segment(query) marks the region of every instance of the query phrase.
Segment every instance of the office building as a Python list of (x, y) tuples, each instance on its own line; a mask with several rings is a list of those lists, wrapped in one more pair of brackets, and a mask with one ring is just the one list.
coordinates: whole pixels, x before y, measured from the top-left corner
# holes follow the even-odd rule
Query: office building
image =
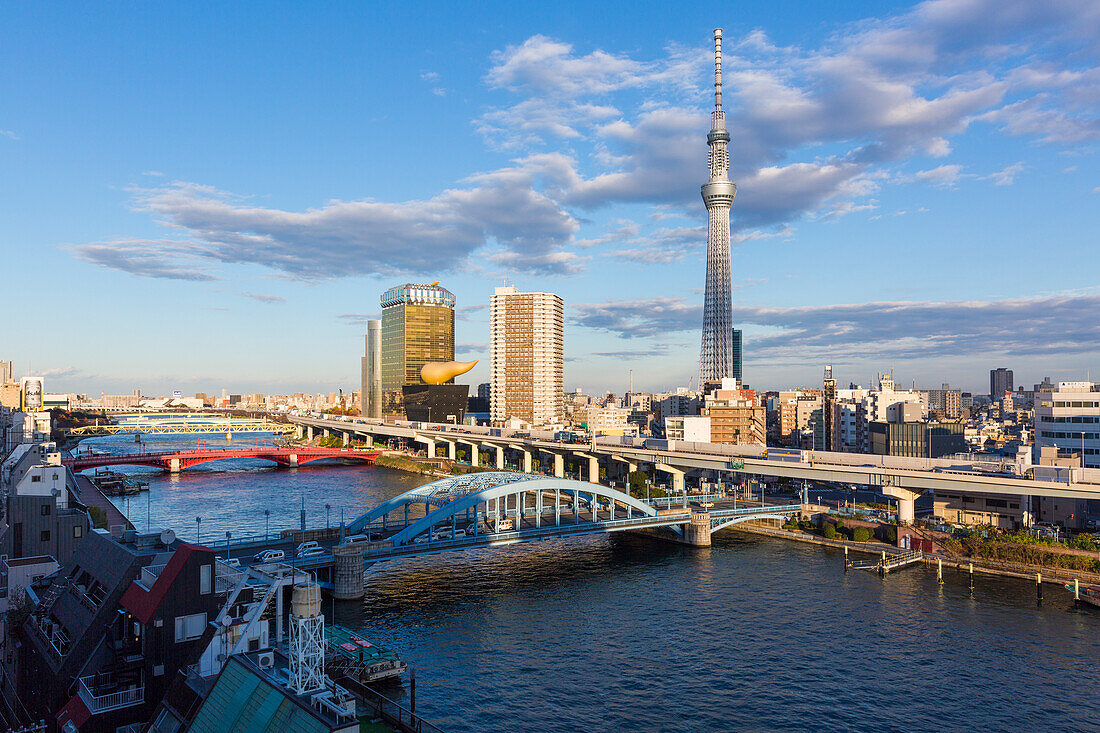
[(1076, 455), (1080, 457), (1082, 466), (1092, 468), (1100, 467), (1100, 383), (1084, 381), (1072, 382), (1059, 382), (1055, 391), (1037, 393), (1033, 419), (1036, 446), (1055, 446), (1059, 454), (1069, 456)]
[(0, 386), (12, 381), (13, 381), (14, 373), (13, 362), (9, 360), (10, 361), (0, 361)]
[(420, 371), (427, 362), (446, 362), (454, 360), (454, 318), (455, 296), (437, 283), (427, 284), (408, 283), (387, 290), (381, 298), (382, 314), (380, 333), (382, 412), (388, 415), (403, 415), (402, 402), (402, 387), (409, 384), (421, 384)]
[(904, 457), (925, 458), (935, 458), (967, 451), (963, 423), (897, 422), (876, 422), (869, 424), (870, 451), (872, 454)]
[(1011, 392), (1015, 389), (1012, 369), (998, 368), (990, 371), (990, 398), (992, 402), (997, 402), (1003, 399), (1006, 392)]
[(518, 419), (536, 426), (560, 425), (564, 422), (563, 385), (564, 306), (561, 297), (550, 293), (523, 293), (512, 287), (497, 287), (491, 297), (490, 312), (490, 383), (491, 415), (494, 422)]
[(367, 333), (365, 337), (365, 354), (361, 359), (361, 415), (373, 418), (381, 418), (382, 414), (381, 340), (381, 320), (368, 320), (367, 325)]

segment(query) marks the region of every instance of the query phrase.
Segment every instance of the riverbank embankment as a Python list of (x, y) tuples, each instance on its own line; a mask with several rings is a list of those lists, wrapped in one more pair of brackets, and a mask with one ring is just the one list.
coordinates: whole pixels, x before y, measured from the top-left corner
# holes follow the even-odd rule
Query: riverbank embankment
[[(1032, 580), (1041, 573), (1043, 581), (1060, 585), (1078, 580), (1085, 584), (1100, 583), (1100, 574), (1021, 563), (1015, 563), (949, 555), (942, 553), (924, 553), (922, 562), (933, 565), (940, 561), (947, 567), (966, 572), (972, 562), (975, 572)], [(880, 556), (884, 551), (888, 555), (899, 555), (909, 551), (878, 542), (857, 542), (846, 540), (824, 538), (819, 536), (751, 523), (744, 523), (731, 528), (738, 531), (842, 549), (846, 547), (854, 551)]]

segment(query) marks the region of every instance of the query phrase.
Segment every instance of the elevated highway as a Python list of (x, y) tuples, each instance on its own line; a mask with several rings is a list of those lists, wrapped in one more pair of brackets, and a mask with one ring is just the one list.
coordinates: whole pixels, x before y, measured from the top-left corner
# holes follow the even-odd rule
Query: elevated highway
[(927, 491), (977, 493), (1014, 497), (1030, 502), (1030, 497), (1063, 497), (1079, 499), (1100, 499), (1100, 469), (1058, 469), (1051, 467), (1026, 467), (1022, 474), (984, 471), (969, 462), (950, 459), (921, 459), (859, 454), (810, 451), (777, 454), (757, 446), (669, 442), (622, 438), (601, 438), (585, 444), (554, 442), (548, 435), (527, 434), (476, 427), (412, 423), (386, 423), (355, 418), (333, 419), (291, 416), (299, 436), (312, 438), (315, 431), (352, 438), (401, 439), (424, 447), (432, 457), (441, 447), (454, 460), (457, 446), (469, 446), (473, 465), (481, 464), (483, 451), (489, 454), (488, 464), (503, 469), (508, 455), (517, 459), (523, 471), (531, 472), (534, 456), (549, 456), (555, 477), (564, 477), (566, 459), (580, 460), (590, 481), (597, 483), (602, 463), (609, 475), (625, 474), (645, 464), (669, 476), (674, 493), (683, 491), (685, 474), (698, 471), (856, 484), (872, 487), (899, 501), (899, 520), (913, 521), (915, 499)]

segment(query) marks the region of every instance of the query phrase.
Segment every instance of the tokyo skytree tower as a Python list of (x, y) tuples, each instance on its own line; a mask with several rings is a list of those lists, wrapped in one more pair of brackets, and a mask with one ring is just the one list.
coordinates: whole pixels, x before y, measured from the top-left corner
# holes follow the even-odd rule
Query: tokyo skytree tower
[(722, 29), (714, 29), (715, 55), (715, 108), (712, 114), (712, 128), (708, 135), (710, 178), (702, 187), (701, 192), (709, 216), (706, 279), (700, 364), (701, 381), (715, 381), (734, 375), (734, 340), (731, 297), (730, 212), (737, 188), (728, 178), (729, 156), (727, 146), (731, 135), (726, 131), (722, 103), (721, 48)]

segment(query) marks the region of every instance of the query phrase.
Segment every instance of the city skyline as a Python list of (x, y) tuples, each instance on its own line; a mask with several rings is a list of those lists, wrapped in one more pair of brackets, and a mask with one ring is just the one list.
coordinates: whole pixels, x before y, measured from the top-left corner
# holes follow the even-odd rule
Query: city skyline
[[(1084, 377), (1098, 356), (1100, 299), (1088, 234), (1097, 224), (1096, 12), (1083, 3), (996, 3), (998, 23), (987, 25), (990, 5), (952, 2), (813, 8), (792, 18), (780, 10), (702, 6), (674, 14), (645, 9), (624, 31), (593, 22), (583, 6), (572, 19), (524, 15), (501, 27), (477, 11), (460, 20), (443, 11), (426, 22), (393, 8), (364, 15), (339, 6), (260, 20), (241, 7), (196, 34), (199, 16), (182, 6), (76, 18), (42, 9), (4, 8), (2, 60), (29, 73), (0, 82), (0, 166), (0, 235), (11, 271), (35, 274), (15, 281), (4, 358), (65, 392), (206, 391), (222, 385), (271, 392), (355, 389), (367, 317), (378, 317), (377, 295), (398, 282), (440, 280), (457, 295), (456, 357), (482, 360), (469, 382), (488, 381), (488, 301), (494, 286), (561, 293), (566, 304), (566, 389), (623, 390), (630, 368), (638, 390), (682, 386), (696, 373), (706, 248), (705, 212), (696, 198), (708, 124), (711, 28), (725, 27), (725, 92), (733, 178), (741, 186), (734, 217), (733, 323), (744, 328), (745, 382), (762, 389), (815, 383), (827, 362), (844, 385), (889, 370), (928, 388), (947, 382), (978, 393), (996, 365), (1013, 368), (1021, 384)], [(35, 315), (59, 282), (76, 283), (73, 325), (59, 341), (35, 330)], [(106, 47), (99, 24), (119, 29), (120, 47)], [(251, 23), (258, 31), (235, 45), (232, 29)], [(194, 57), (177, 51), (194, 37)], [(296, 51), (290, 66), (282, 40)]]

